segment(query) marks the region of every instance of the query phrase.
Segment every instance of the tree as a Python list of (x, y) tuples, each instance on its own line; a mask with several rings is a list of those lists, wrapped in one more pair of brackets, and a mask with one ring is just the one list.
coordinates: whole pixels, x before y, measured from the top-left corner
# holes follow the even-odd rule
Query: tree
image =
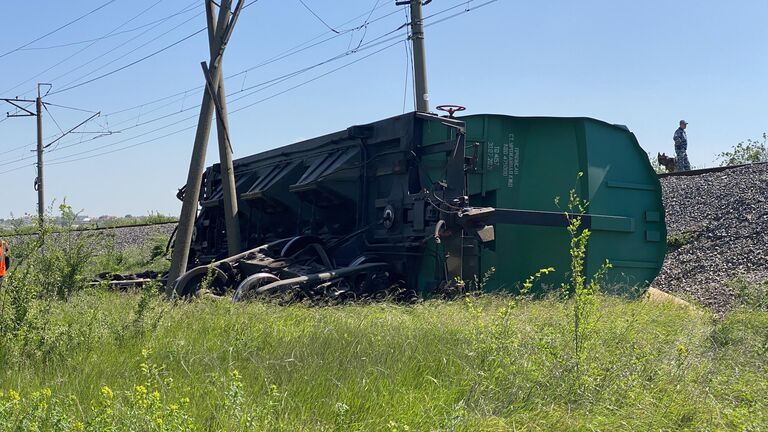
[(731, 149), (733, 150), (720, 153), (717, 156), (720, 166), (726, 166), (762, 162), (768, 162), (768, 133), (763, 133), (762, 137), (754, 140), (750, 139), (740, 142)]

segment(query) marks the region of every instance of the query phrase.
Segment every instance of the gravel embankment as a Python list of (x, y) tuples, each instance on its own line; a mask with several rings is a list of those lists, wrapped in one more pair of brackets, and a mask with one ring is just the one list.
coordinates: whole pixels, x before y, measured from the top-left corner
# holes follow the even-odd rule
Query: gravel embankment
[[(135, 226), (97, 230), (87, 230), (82, 232), (87, 235), (94, 235), (112, 238), (115, 249), (119, 251), (124, 251), (132, 248), (145, 246), (147, 242), (157, 236), (169, 237), (177, 224), (172, 223), (167, 224), (162, 224), (143, 226)], [(26, 235), (18, 236), (8, 237), (9, 242), (13, 248), (15, 242), (22, 241), (30, 237)], [(59, 234), (53, 234), (54, 238)]]
[(734, 306), (735, 294), (728, 286), (728, 282), (739, 276), (754, 282), (768, 280), (768, 182), (768, 163), (693, 176), (668, 177), (661, 179), (669, 239), (685, 238), (680, 247), (670, 246), (661, 272), (653, 286), (668, 292), (687, 295), (718, 313), (722, 313)]
[(116, 250), (125, 250), (134, 247), (140, 247), (147, 244), (148, 241), (157, 236), (169, 236), (177, 224), (160, 224), (156, 225), (120, 228), (105, 230), (102, 232), (106, 235), (113, 236)]

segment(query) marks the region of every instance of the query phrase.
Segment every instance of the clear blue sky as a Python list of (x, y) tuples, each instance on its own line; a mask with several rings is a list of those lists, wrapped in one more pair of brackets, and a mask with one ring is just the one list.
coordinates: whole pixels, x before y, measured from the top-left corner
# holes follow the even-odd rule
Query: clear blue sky
[[(726, 2), (710, 0), (651, 1), (567, 0), (535, 1), (502, 0), (427, 28), (428, 75), (432, 102), (465, 104), (469, 113), (499, 113), (524, 116), (586, 116), (628, 125), (648, 152), (672, 151), (672, 135), (681, 117), (689, 121), (690, 158), (695, 166), (712, 166), (716, 153), (768, 131), (768, 2), (761, 0)], [(93, 140), (90, 134), (69, 135), (46, 155), (47, 200), (64, 199), (89, 215), (147, 214), (150, 210), (177, 215), (180, 205), (173, 194), (186, 180), (194, 128), (147, 143), (142, 142), (196, 124), (196, 118), (156, 131), (152, 130), (195, 115), (202, 90), (185, 91), (203, 84), (199, 62), (208, 58), (205, 32), (122, 71), (61, 93), (56, 92), (133, 62), (204, 27), (203, 0), (116, 0), (90, 16), (31, 45), (0, 58), (0, 97), (33, 97), (36, 81), (54, 83), (48, 102), (111, 114), (86, 124), (81, 131), (123, 131)], [(334, 73), (238, 112), (232, 111), (276, 94), (391, 44), (367, 45), (407, 20), (391, 0), (381, 0), (367, 29), (346, 33), (302, 52), (226, 80), (236, 158), (328, 132), (402, 113), (407, 70), (405, 44), (401, 43)], [(234, 74), (320, 35), (335, 36), (296, 0), (261, 0), (244, 10), (225, 57), (225, 75)], [(0, 175), (3, 184), (0, 217), (35, 212), (37, 198), (32, 186), (35, 173), (30, 156), (35, 138), (35, 118), (12, 118), (0, 124), (0, 172), (20, 168)], [(1, 54), (25, 44), (109, 0), (42, 1), (4, 3)], [(364, 23), (376, 0), (304, 0), (325, 21), (343, 31)], [(51, 106), (44, 116), (45, 135), (54, 138), (59, 126), (66, 131), (90, 114)], [(318, 63), (357, 46), (362, 37), (366, 49), (251, 94), (247, 88)], [(430, 19), (427, 24), (485, 1), (435, 0), (424, 9), (426, 16), (459, 4), (457, 8)], [(128, 111), (115, 112), (178, 93), (174, 98)], [(114, 31), (110, 37), (90, 43), (53, 47), (100, 37)], [(208, 153), (209, 165), (218, 158), (213, 138)], [(115, 153), (77, 160), (134, 144), (141, 144)], [(409, 87), (405, 110), (413, 108)], [(160, 20), (186, 9), (190, 10), (167, 20)]]

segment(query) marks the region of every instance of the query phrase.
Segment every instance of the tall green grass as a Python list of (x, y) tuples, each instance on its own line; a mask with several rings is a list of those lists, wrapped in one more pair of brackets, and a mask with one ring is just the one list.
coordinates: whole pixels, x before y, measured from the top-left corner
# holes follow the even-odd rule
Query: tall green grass
[(671, 306), (596, 297), (598, 315), (583, 340), (579, 359), (573, 349), (572, 306), (569, 302), (550, 300), (532, 301), (493, 296), (449, 302), (431, 301), (411, 306), (387, 304), (351, 305), (334, 307), (280, 306), (262, 303), (239, 304), (203, 299), (187, 303), (168, 304), (147, 293), (143, 296), (90, 290), (75, 294), (69, 301), (40, 304), (40, 326), (2, 339), (0, 380), (0, 429), (14, 430), (25, 421), (42, 425), (42, 430), (308, 430), (469, 430), (762, 430), (768, 427), (768, 379), (765, 356), (768, 349), (768, 314), (744, 309), (717, 321), (711, 315)]
[[(742, 283), (738, 291), (744, 307), (722, 318), (684, 307), (618, 299), (600, 295), (597, 278), (588, 280), (580, 270), (589, 234), (575, 217), (570, 222), (573, 279), (552, 299), (534, 300), (526, 296), (469, 296), (453, 301), (432, 300), (412, 305), (377, 303), (319, 307), (307, 304), (238, 303), (202, 297), (186, 302), (170, 302), (159, 297), (159, 286), (149, 285), (142, 292), (119, 293), (86, 284), (94, 269), (124, 270), (135, 266), (164, 265), (161, 240), (128, 254), (116, 251), (102, 237), (67, 231), (44, 243), (35, 238), (14, 248), (16, 263), (0, 291), (0, 431), (167, 431), (336, 430), (340, 431), (617, 430), (723, 430), (754, 431), (768, 429), (768, 319), (764, 285)], [(524, 282), (524, 291), (530, 288), (536, 275)], [(73, 215), (65, 205), (61, 214)]]

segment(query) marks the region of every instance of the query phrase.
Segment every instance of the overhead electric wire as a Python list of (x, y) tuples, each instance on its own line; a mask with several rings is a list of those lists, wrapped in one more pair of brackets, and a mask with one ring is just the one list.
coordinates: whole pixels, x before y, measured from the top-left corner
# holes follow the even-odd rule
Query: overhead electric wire
[(69, 86), (51, 93), (53, 95), (68, 91), (107, 77), (142, 62), (175, 46), (207, 30), (206, 28), (202, 28), (162, 48), (157, 50), (152, 53), (132, 62), (96, 77), (80, 83)]
[[(230, 115), (269, 100), (322, 78), (370, 57), (396, 45), (405, 40), (398, 36), (397, 41), (367, 55), (338, 67), (274, 94), (254, 102), (230, 111)], [(71, 157), (89, 153), (119, 144), (163, 129), (198, 117), (197, 115), (193, 115), (172, 123), (142, 134), (113, 143), (91, 149), (81, 152), (67, 155), (57, 159), (53, 159), (52, 162), (58, 161), (73, 162), (76, 160), (67, 160)], [(303, 70), (284, 76), (281, 81), (271, 84), (268, 87), (278, 84), (300, 73), (313, 69), (316, 65), (301, 69)], [(101, 153), (86, 158), (94, 157), (130, 148), (153, 141), (155, 140), (151, 139), (140, 143), (127, 146), (112, 151)], [(256, 92), (254, 92), (229, 101), (233, 103)], [(380, 45), (394, 39), (390, 38), (373, 45)], [(178, 133), (192, 128), (196, 125), (194, 125), (175, 132)], [(329, 63), (329, 60), (327, 60), (317, 65)], [(337, 56), (332, 59), (342, 58), (341, 56)], [(86, 159), (81, 157), (79, 160)]]
[[(306, 47), (304, 46), (320, 38), (330, 31), (326, 31), (300, 44), (279, 53), (272, 57), (267, 59), (256, 65), (249, 68), (225, 77), (227, 79), (233, 78), (242, 75), (259, 68), (283, 59), (336, 38), (336, 35), (315, 44)], [(197, 86), (166, 96), (112, 112), (104, 115), (105, 116), (114, 115), (134, 110), (183, 95), (190, 92), (202, 90), (205, 86)], [(395, 11), (379, 17), (369, 22), (369, 24), (391, 16), (399, 11)], [(343, 26), (370, 13), (366, 12), (355, 17), (339, 25)], [(361, 25), (350, 29), (342, 30), (342, 33), (348, 33), (363, 27)], [(242, 7), (244, 9), (259, 1), (255, 0)], [(379, 9), (387, 5), (381, 5), (375, 9)]]
[[(370, 57), (394, 46), (398, 45), (401, 41), (397, 41), (365, 56), (354, 60), (341, 66), (329, 71), (289, 88), (283, 90), (270, 96), (254, 102), (229, 112), (233, 114), (284, 94), (297, 88), (301, 87)], [(163, 138), (195, 128), (196, 124), (167, 134), (138, 143), (104, 152), (80, 158), (70, 159), (73, 155), (66, 156), (56, 159), (52, 159), (48, 165), (56, 165), (75, 162), (102, 156), (125, 150), (156, 141)]]
[[(364, 57), (327, 72), (297, 85), (281, 91), (255, 102), (239, 108), (231, 112), (238, 112), (302, 86), (335, 72), (336, 71), (369, 57), (390, 47), (399, 44), (401, 39), (392, 44)], [(75, 162), (76, 160), (70, 160), (71, 157), (95, 151), (144, 136), (192, 119), (197, 116), (191, 116), (127, 139), (78, 153), (63, 156), (53, 160), (62, 163)], [(262, 86), (266, 83), (274, 82), (275, 83), (264, 87), (267, 88), (282, 82), (305, 71), (312, 69), (318, 65), (308, 67), (262, 83), (243, 89), (246, 90), (256, 87)], [(193, 128), (194, 124), (181, 130), (136, 144), (119, 149), (86, 157), (89, 158), (111, 153), (122, 149), (134, 147), (158, 139)], [(499, 0), (491, 0), (472, 8), (467, 8), (466, 10), (427, 25), (430, 26), (495, 2)], [(375, 44), (372, 43), (383, 38), (404, 26), (400, 26), (395, 30), (382, 35), (370, 42), (372, 46), (379, 45), (400, 37), (390, 38)], [(341, 54), (323, 62), (317, 65), (328, 63), (332, 59), (344, 57), (346, 55)], [(251, 92), (233, 100), (232, 102), (242, 99), (254, 93)], [(365, 44), (366, 48), (370, 48), (369, 44)], [(243, 90), (233, 93), (234, 95), (243, 91)], [(86, 158), (78, 158), (77, 160), (81, 160)], [(154, 121), (150, 120), (144, 124)], [(12, 170), (24, 168), (20, 167)], [(164, 119), (169, 116), (163, 116)], [(448, 9), (455, 9), (454, 7)], [(430, 16), (438, 15), (434, 14)], [(256, 91), (262, 91), (262, 89)]]
[(89, 113), (96, 113), (96, 111), (87, 110), (85, 109), (68, 106), (53, 103), (49, 102), (43, 102), (43, 105), (51, 106), (66, 109), (84, 112)]
[[(161, 26), (165, 21), (153, 25), (149, 28), (102, 53), (79, 65), (53, 78), (49, 81), (56, 82), (60, 79), (75, 72), (108, 55), (138, 39), (155, 29)], [(202, 11), (198, 13), (145, 42), (133, 48), (107, 63), (87, 73), (85, 76), (90, 75), (112, 63), (123, 58), (156, 41), (185, 24), (202, 15)], [(65, 87), (78, 80), (83, 78), (83, 75), (79, 78), (71, 81), (59, 87)], [(194, 10), (191, 8), (187, 8), (188, 11)]]
[[(244, 89), (247, 90), (257, 87), (262, 86), (267, 83), (275, 83), (267, 86), (267, 88), (280, 83), (292, 77), (327, 63), (335, 59), (341, 58), (358, 50), (350, 52), (346, 52), (319, 63), (282, 76)], [(98, 147), (78, 153), (67, 155), (55, 160), (61, 160), (95, 151), (138, 138), (192, 119), (197, 116), (191, 116), (133, 137), (124, 139), (117, 142)], [(247, 108), (277, 96), (306, 84), (334, 72), (341, 68), (338, 68), (314, 78), (306, 82), (290, 88), (256, 102), (237, 109), (233, 113)], [(396, 29), (380, 36), (366, 44), (362, 49), (367, 49), (373, 47), (401, 37), (388, 38), (377, 43), (373, 43), (380, 40), (402, 28), (408, 25), (401, 25)], [(497, 1), (498, 0), (490, 0), (474, 8), (469, 8), (464, 11), (439, 21), (442, 22), (446, 20)], [(242, 96), (231, 101), (234, 102), (264, 89), (261, 89)], [(147, 121), (143, 125), (160, 119), (169, 117), (175, 114), (165, 115), (160, 118)], [(385, 47), (388, 48), (400, 43), (400, 39), (395, 44)], [(77, 144), (73, 144), (69, 146), (61, 147), (62, 150), (68, 147), (71, 147)], [(424, 26), (426, 27), (437, 23), (434, 22)], [(234, 94), (241, 93), (243, 90), (233, 93)], [(197, 107), (189, 107), (192, 109)], [(127, 148), (135, 146), (133, 145)]]
[[(5, 92), (9, 92), (28, 82), (59, 65), (60, 64), (78, 54), (93, 45), (93, 42), (92, 44), (78, 51), (74, 54), (68, 57), (56, 64), (50, 67), (44, 71), (32, 78), (28, 80), (18, 84)], [(169, 46), (150, 55), (130, 64), (111, 72), (113, 73), (134, 65), (135, 64), (145, 60), (171, 47)], [(172, 15), (160, 20), (154, 21), (153, 23), (164, 21), (171, 18), (183, 13), (190, 11), (190, 6), (188, 6), (183, 9), (175, 14)], [(244, 9), (248, 8), (260, 0), (253, 0), (242, 7)], [(117, 27), (116, 30), (136, 18), (136, 16), (130, 20)], [(77, 86), (73, 86), (70, 88), (74, 88), (86, 84), (86, 83), (82, 83)], [(4, 119), (0, 119), (0, 124), (8, 119), (7, 118), (2, 118)], [(106, 74), (96, 78), (99, 79), (110, 74)], [(87, 83), (92, 82), (96, 80), (96, 79), (90, 80)], [(168, 97), (159, 99), (160, 100), (167, 99)], [(197, 2), (194, 2), (190, 4), (191, 6)], [(98, 38), (95, 40), (99, 40), (102, 38)], [(178, 43), (182, 41), (177, 41)], [(202, 88), (201, 86), (197, 88)], [(199, 15), (203, 13), (197, 14)], [(146, 26), (150, 24), (144, 25)], [(87, 64), (91, 62), (85, 63)], [(56, 78), (60, 78), (60, 76)], [(176, 95), (172, 95), (172, 97)], [(174, 44), (170, 45), (173, 46)]]
[[(195, 36), (207, 30), (207, 26), (196, 31), (170, 44), (134, 61), (115, 69), (91, 79), (75, 84), (76, 80), (66, 84), (64, 88), (51, 93), (51, 95), (57, 94), (74, 89), (93, 82), (104, 78), (133, 66), (149, 59)], [(163, 36), (172, 30), (177, 28), (181, 25), (202, 14), (202, 12), (200, 13), (159, 36)], [(243, 9), (252, 5), (259, 0), (254, 0), (244, 6)], [(146, 43), (138, 47), (140, 48), (146, 45)], [(80, 78), (81, 79), (90, 74), (90, 73)], [(131, 51), (132, 53), (135, 49)]]
[[(52, 93), (55, 94), (66, 90), (84, 85), (88, 83), (104, 77), (110, 74), (126, 68), (131, 66), (139, 62), (147, 59), (173, 46), (174, 45), (179, 43), (187, 39), (204, 30), (206, 29), (204, 28), (193, 34), (188, 36), (185, 38), (161, 49), (149, 55), (130, 64), (126, 65), (111, 72), (95, 78), (91, 80), (75, 85), (69, 87)], [(167, 31), (159, 36), (160, 37), (179, 27), (181, 25), (189, 21), (195, 17), (193, 17), (172, 28), (171, 30)], [(30, 146), (35, 144), (30, 144), (21, 146), (6, 150), (6, 153), (9, 152), (20, 149)], [(186, 93), (186, 92), (181, 92), (167, 97), (156, 100), (156, 101), (168, 99)], [(242, 7), (244, 9), (254, 4), (260, 0), (253, 0)], [(126, 55), (137, 50), (137, 49), (142, 47), (146, 45), (146, 43), (133, 50), (126, 54)], [(21, 158), (9, 163), (13, 163), (17, 161), (25, 159), (26, 158)], [(105, 117), (115, 114), (116, 113), (105, 114)], [(189, 7), (188, 5), (183, 11), (188, 11)], [(68, 85), (74, 83), (76, 80), (66, 84)], [(196, 15), (197, 16), (202, 15), (202, 11), (201, 13)], [(2, 119), (0, 122), (4, 121), (6, 119)], [(149, 112), (156, 111), (157, 110), (153, 110)], [(178, 13), (173, 16), (180, 14)], [(202, 88), (201, 86), (197, 88)], [(117, 112), (122, 112), (121, 110)], [(136, 38), (130, 39), (132, 40)], [(121, 44), (121, 46), (125, 44)], [(124, 57), (125, 56), (120, 57), (120, 58)], [(60, 78), (60, 76), (56, 78)], [(135, 107), (131, 109), (135, 109)], [(115, 62), (114, 61), (109, 63)], [(139, 107), (141, 106), (136, 106)]]
[[(330, 74), (354, 64), (395, 45), (400, 43), (401, 39), (396, 42), (365, 56), (350, 62), (289, 88), (250, 104), (229, 112), (234, 113), (265, 101), (315, 81)], [(133, 137), (128, 138), (81, 152), (63, 156), (62, 158), (51, 160), (56, 161), (93, 152), (132, 140), (187, 121), (197, 118), (198, 114), (190, 116)], [(280, 81), (271, 83), (265, 87), (229, 101), (231, 103), (236, 102), (246, 97), (278, 84), (296, 75), (296, 73), (284, 76)], [(314, 68), (312, 66), (299, 71), (303, 73)], [(326, 61), (321, 63), (324, 64), (329, 63)], [(77, 144), (73, 144), (68, 147), (71, 147)], [(66, 147), (61, 147), (62, 151)], [(269, 81), (275, 81), (275, 79)], [(127, 148), (135, 146), (133, 145)]]
[[(234, 74), (230, 75), (225, 78), (233, 78), (272, 63), (283, 59), (333, 39), (335, 39), (336, 35), (309, 46), (303, 46), (329, 33), (326, 31), (308, 41), (280, 53), (254, 66)], [(180, 96), (192, 91), (201, 90), (204, 86), (200, 86), (157, 99), (127, 108), (112, 112), (104, 115), (106, 117), (133, 110), (159, 102)], [(399, 11), (395, 11), (385, 14), (370, 21), (371, 12), (361, 14), (339, 25), (340, 27), (364, 16), (369, 16), (365, 19), (370, 24), (393, 15)], [(363, 27), (365, 23), (360, 25), (343, 31), (345, 32), (351, 32)], [(171, 105), (176, 102), (171, 102), (147, 112), (153, 112), (165, 106)], [(244, 6), (243, 9), (247, 8), (259, 0), (254, 0)], [(7, 151), (15, 150), (27, 146), (21, 146)], [(134, 119), (130, 119), (116, 124), (120, 124), (133, 120)], [(373, 8), (375, 10), (385, 6), (385, 5)], [(169, 116), (162, 116), (164, 118)]]
[(0, 54), (0, 59), (8, 55), (18, 51), (43, 39), (73, 24), (81, 20), (102, 9), (110, 4), (115, 2), (117, 0), (110, 0), (98, 7), (86, 13), (47, 33), (29, 42), (7, 52)]
[[(3, 93), (7, 93), (23, 85), (32, 81), (86, 50), (97, 43), (92, 41), (92, 43), (56, 63), (34, 76), (18, 84)], [(115, 49), (119, 48), (132, 41), (163, 23), (166, 20), (161, 20), (160, 23), (153, 26), (147, 30), (112, 49), (106, 53), (104, 53), (77, 67), (49, 81), (53, 81), (60, 78), (85, 66), (111, 52)], [(164, 0), (159, 0), (154, 3), (118, 26), (111, 30), (107, 35), (111, 34), (144, 14), (162, 2)], [(168, 19), (190, 11), (192, 6), (197, 3), (194, 1), (181, 10), (167, 18)], [(30, 103), (27, 107), (32, 106)]]
[(106, 34), (106, 35), (89, 39), (61, 44), (42, 47), (30, 47), (22, 49), (23, 51), (32, 50), (47, 50), (67, 47), (71, 46), (80, 45), (91, 42), (99, 41), (124, 34), (134, 32), (153, 25), (159, 23), (167, 21), (179, 15), (190, 12), (192, 10), (197, 7), (198, 2), (194, 2), (194, 7), (183, 10), (185, 11), (177, 12), (172, 14), (127, 30)]
[[(31, 77), (30, 77), (7, 90), (3, 91), (4, 95), (22, 86), (23, 85), (33, 81), (48, 72), (85, 51), (98, 42), (99, 41), (95, 41), (80, 49), (44, 70)], [(162, 0), (158, 0), (154, 3), (118, 26), (112, 29), (107, 35), (113, 33), (134, 20), (159, 4)]]
[(43, 107), (49, 115), (50, 117), (61, 133), (63, 136), (64, 132), (63, 129), (61, 127), (54, 117), (45, 105), (43, 105)]
[[(246, 94), (228, 101), (233, 103), (259, 92), (279, 84), (293, 77), (352, 54), (353, 53), (346, 53), (331, 58), (316, 64), (270, 80), (263, 82), (228, 95), (230, 96), (244, 92), (248, 92)], [(70, 157), (88, 153), (112, 146), (150, 134), (157, 131), (199, 117), (195, 114), (169, 124), (138, 135), (81, 152), (68, 155), (63, 157)], [(303, 83), (280, 92), (276, 94), (279, 95), (314, 81), (338, 70), (355, 63), (360, 60), (370, 57), (370, 54), (362, 58), (330, 71)], [(153, 119), (140, 124), (119, 130), (118, 132), (123, 132), (130, 129), (170, 117), (179, 113), (177, 112)], [(400, 39), (401, 35), (374, 44), (372, 40), (370, 46), (366, 46), (365, 49), (374, 47), (395, 39)], [(59, 151), (81, 144), (79, 143), (73, 143), (69, 145), (59, 147)], [(256, 102), (260, 103), (276, 96), (274, 95)], [(185, 110), (189, 110), (199, 108), (199, 104)], [(240, 108), (234, 111), (229, 111), (233, 113), (244, 109)], [(246, 105), (247, 108), (255, 104)], [(375, 52), (376, 53), (383, 51), (383, 49)], [(400, 43), (401, 39), (395, 42)], [(392, 32), (388, 32), (385, 36)]]
[(304, 7), (307, 10), (324, 25), (330, 30), (337, 34), (341, 33), (340, 32), (328, 24), (303, 1), (305, 0), (298, 0)]
[[(86, 74), (63, 85), (63, 88), (52, 93), (56, 94), (76, 88), (106, 77), (142, 62), (179, 44), (205, 31), (206, 27), (201, 28), (194, 32), (174, 42), (139, 59), (91, 79), (77, 83), (81, 80), (92, 74), (117, 61), (148, 45), (193, 19), (197, 17), (197, 15), (152, 39), (124, 54), (97, 68)], [(60, 75), (57, 79), (61, 77)]]

